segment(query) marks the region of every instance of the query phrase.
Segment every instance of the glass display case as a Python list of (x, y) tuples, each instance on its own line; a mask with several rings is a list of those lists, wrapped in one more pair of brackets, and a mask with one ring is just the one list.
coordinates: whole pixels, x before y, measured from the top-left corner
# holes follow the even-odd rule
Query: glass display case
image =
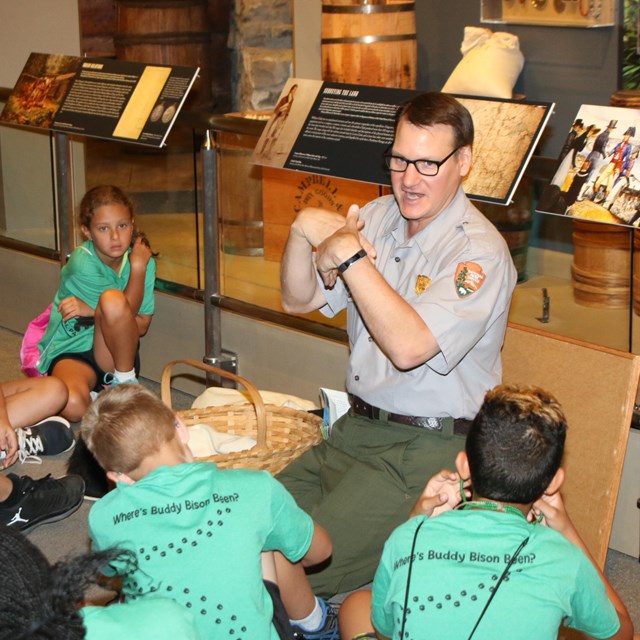
[[(331, 201), (322, 198), (321, 193), (327, 193), (326, 187), (313, 180), (308, 185), (304, 179), (310, 174), (267, 168), (252, 163), (252, 154), (261, 132), (261, 127), (253, 131), (247, 129), (255, 120), (231, 115), (225, 122), (224, 130), (213, 130), (217, 159), (217, 196), (219, 251), (220, 293), (226, 304), (231, 304), (236, 309), (244, 304), (270, 312), (283, 314), (281, 321), (286, 324), (286, 317), (281, 305), (279, 279), (280, 261), (291, 223), (307, 196), (312, 199), (306, 203), (327, 206), (343, 204), (344, 198), (354, 196), (354, 183), (333, 180)], [(310, 322), (341, 329), (347, 325), (344, 313), (330, 320), (316, 312), (305, 316)], [(368, 190), (375, 198), (380, 191), (370, 184)], [(370, 198), (360, 198), (364, 202)]]
[[(506, 239), (518, 271), (518, 284), (514, 293), (510, 314), (512, 322), (626, 351), (640, 352), (638, 303), (630, 305), (634, 288), (632, 263), (638, 265), (637, 277), (640, 282), (639, 256), (632, 257), (633, 245), (629, 245), (628, 230), (622, 230), (614, 245), (599, 242), (603, 237), (590, 230), (578, 229), (570, 217), (549, 216), (535, 212), (537, 200), (553, 173), (555, 159), (534, 157), (511, 207), (478, 205)], [(221, 295), (238, 310), (244, 304), (279, 314), (280, 322), (286, 324), (291, 317), (283, 313), (280, 301), (279, 276), (280, 260), (290, 225), (303, 204), (338, 209), (343, 200), (364, 203), (382, 193), (378, 186), (346, 181), (334, 181), (329, 185), (325, 184), (328, 177), (252, 165), (249, 148), (257, 143), (258, 135), (242, 136), (230, 146), (226, 134), (218, 137)], [(330, 320), (318, 312), (302, 316), (311, 332), (320, 325), (344, 329), (347, 323), (344, 314)], [(238, 246), (238, 227), (243, 225), (254, 232), (241, 234), (246, 246)], [(261, 229), (263, 245), (257, 248), (256, 225)], [(616, 276), (601, 272), (603, 266), (617, 271)], [(577, 277), (580, 272), (586, 275), (586, 281)]]
[[(57, 220), (53, 206), (53, 164), (52, 143), (50, 135), (3, 127), (0, 130), (0, 225), (0, 236), (6, 240), (29, 245), (52, 252), (58, 251)], [(30, 189), (25, 189), (20, 185), (27, 175)]]
[[(252, 151), (265, 124), (240, 118), (218, 116), (211, 118), (216, 160), (217, 248), (206, 246), (203, 237), (202, 167), (199, 149), (205, 134), (203, 127), (186, 124), (165, 150), (145, 151), (107, 141), (87, 140), (74, 143), (74, 208), (87, 188), (100, 183), (116, 183), (132, 195), (137, 207), (136, 222), (147, 233), (158, 255), (158, 289), (195, 299), (204, 300), (205, 252), (215, 250), (219, 274), (219, 294), (216, 298), (221, 307), (319, 335), (345, 340), (346, 314), (329, 319), (318, 312), (301, 316), (286, 315), (281, 306), (279, 280), (280, 260), (291, 223), (301, 206), (320, 206), (344, 210), (351, 202), (363, 203), (385, 192), (376, 185), (340, 180), (300, 172), (265, 168), (252, 163)], [(510, 321), (618, 349), (640, 353), (640, 240), (634, 243), (630, 230), (621, 229), (612, 243), (602, 241), (606, 237), (578, 227), (570, 217), (535, 214), (537, 199), (553, 173), (554, 159), (534, 157), (511, 207), (480, 206), (506, 239), (518, 271), (519, 281), (514, 293), (510, 314)], [(52, 256), (57, 249), (57, 217), (48, 134), (0, 128), (2, 179), (0, 245), (20, 241), (20, 250)], [(19, 184), (39, 184), (37, 192), (14, 187)]]
[(617, 0), (482, 0), (481, 7), (481, 21), (488, 23), (529, 24), (552, 26), (565, 26), (589, 28), (613, 26), (616, 21), (615, 9)]

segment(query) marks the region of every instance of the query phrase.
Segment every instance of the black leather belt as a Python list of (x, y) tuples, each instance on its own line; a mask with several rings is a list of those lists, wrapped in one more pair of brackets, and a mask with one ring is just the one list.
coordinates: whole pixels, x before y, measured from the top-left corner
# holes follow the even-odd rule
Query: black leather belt
[(371, 419), (380, 420), (442, 432), (447, 421), (453, 420), (453, 433), (456, 435), (467, 436), (472, 420), (435, 417), (408, 416), (402, 414), (390, 413), (385, 411), (366, 402), (357, 396), (352, 394), (348, 394), (351, 409), (354, 414)]

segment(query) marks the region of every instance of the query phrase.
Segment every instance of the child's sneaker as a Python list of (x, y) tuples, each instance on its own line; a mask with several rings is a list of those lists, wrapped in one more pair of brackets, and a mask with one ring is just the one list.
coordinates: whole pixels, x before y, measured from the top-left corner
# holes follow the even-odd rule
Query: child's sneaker
[(39, 455), (55, 455), (71, 450), (75, 443), (73, 432), (68, 421), (61, 417), (56, 416), (45, 419), (33, 426), (15, 430), (18, 438), (19, 452), (19, 459), (21, 463), (28, 462), (40, 462)]
[(340, 640), (338, 624), (338, 615), (336, 610), (332, 607), (323, 599), (318, 597), (317, 599), (322, 610), (323, 616), (323, 622), (319, 629), (312, 631), (306, 631), (293, 624), (294, 638), (297, 640)]
[(60, 520), (70, 515), (79, 508), (83, 500), (84, 494), (84, 483), (81, 477), (74, 475), (68, 475), (56, 480), (49, 475), (41, 479), (33, 479), (27, 476), (19, 477), (13, 474), (8, 474), (19, 494), (16, 500), (12, 500), (10, 506), (0, 502), (0, 522), (18, 531), (27, 532), (42, 524)]
[(107, 478), (106, 474), (86, 445), (82, 437), (79, 436), (74, 450), (68, 461), (66, 470), (68, 474), (79, 475), (84, 480), (85, 488), (85, 499), (95, 501), (107, 494), (107, 492), (114, 486)]
[(120, 385), (121, 384), (139, 384), (138, 378), (134, 377), (124, 380), (122, 380), (115, 376), (111, 371), (105, 374), (103, 380), (103, 384), (106, 388)]

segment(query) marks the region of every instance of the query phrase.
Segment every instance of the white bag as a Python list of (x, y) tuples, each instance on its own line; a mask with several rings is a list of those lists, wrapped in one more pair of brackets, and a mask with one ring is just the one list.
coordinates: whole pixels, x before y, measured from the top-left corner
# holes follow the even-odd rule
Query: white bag
[(462, 58), (441, 90), (448, 93), (511, 99), (513, 88), (524, 65), (524, 57), (519, 47), (519, 40), (517, 36), (504, 32), (493, 33), (490, 29), (467, 26), (464, 30), (464, 37), (461, 47)]

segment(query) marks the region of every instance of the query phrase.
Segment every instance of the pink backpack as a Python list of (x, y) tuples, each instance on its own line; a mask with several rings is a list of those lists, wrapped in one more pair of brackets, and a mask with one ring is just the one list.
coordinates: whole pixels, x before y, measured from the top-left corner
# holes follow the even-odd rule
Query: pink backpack
[(46, 309), (29, 323), (23, 337), (20, 351), (21, 369), (27, 376), (32, 377), (46, 376), (47, 374), (40, 373), (36, 367), (40, 359), (40, 351), (38, 345), (44, 334), (47, 328), (51, 312), (52, 304), (49, 304)]

